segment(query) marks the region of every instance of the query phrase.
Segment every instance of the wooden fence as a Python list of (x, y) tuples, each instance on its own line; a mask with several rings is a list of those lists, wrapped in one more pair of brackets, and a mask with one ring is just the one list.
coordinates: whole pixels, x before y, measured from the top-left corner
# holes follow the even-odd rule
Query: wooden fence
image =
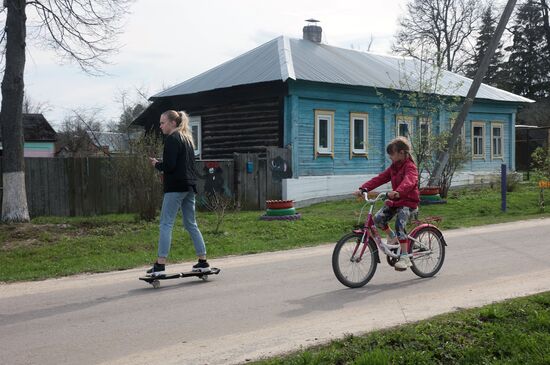
[[(132, 191), (116, 172), (118, 159), (123, 159), (128, 157), (107, 158), (103, 157), (89, 157), (87, 158), (25, 158), (25, 169), (27, 201), (31, 217), (42, 216), (84, 216), (104, 214), (136, 212), (136, 199), (140, 199), (140, 191)], [(234, 196), (242, 209), (265, 209), (265, 199), (282, 199), (282, 178), (290, 177), (290, 150), (276, 148), (268, 148), (265, 154), (234, 154), (234, 160), (196, 161), (196, 167), (199, 177), (197, 183), (199, 195), (215, 191)], [(158, 178), (154, 178), (142, 184), (160, 184)], [(160, 208), (162, 195), (160, 191), (156, 196)], [(2, 172), (0, 160), (0, 173)]]

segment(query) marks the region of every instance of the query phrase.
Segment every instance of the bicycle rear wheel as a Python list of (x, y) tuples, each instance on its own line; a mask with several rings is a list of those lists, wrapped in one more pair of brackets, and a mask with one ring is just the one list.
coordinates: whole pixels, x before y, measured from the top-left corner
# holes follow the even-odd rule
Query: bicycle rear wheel
[[(377, 266), (377, 262), (375, 254), (376, 250), (375, 243), (371, 240), (367, 243), (361, 243), (362, 236), (354, 233), (349, 233), (341, 238), (337, 243), (333, 251), (332, 260), (332, 265), (334, 273), (337, 278), (342, 284), (351, 288), (355, 288), (362, 287), (370, 281), (376, 270)], [(359, 257), (360, 256), (365, 244), (367, 245), (363, 255)]]
[(417, 231), (413, 237), (415, 239), (411, 241), (411, 251), (413, 255), (412, 260), (412, 265), (411, 269), (417, 276), (425, 278), (434, 276), (441, 268), (443, 264), (445, 256), (445, 241), (440, 231), (432, 227), (424, 227)]

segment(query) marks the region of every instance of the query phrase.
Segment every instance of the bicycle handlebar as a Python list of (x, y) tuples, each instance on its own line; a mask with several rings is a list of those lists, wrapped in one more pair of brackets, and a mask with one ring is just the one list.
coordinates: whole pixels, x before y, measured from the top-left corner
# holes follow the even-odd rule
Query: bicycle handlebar
[(385, 192), (379, 193), (375, 199), (369, 199), (368, 197), (368, 193), (367, 191), (363, 191), (362, 194), (365, 201), (369, 203), (374, 203), (381, 200), (387, 199), (388, 198), (387, 194), (389, 193)]

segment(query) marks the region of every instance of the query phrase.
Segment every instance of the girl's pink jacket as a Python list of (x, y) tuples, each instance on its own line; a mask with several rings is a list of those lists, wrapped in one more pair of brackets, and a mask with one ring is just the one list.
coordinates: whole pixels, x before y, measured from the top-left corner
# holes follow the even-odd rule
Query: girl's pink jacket
[(400, 197), (395, 200), (387, 200), (386, 205), (390, 207), (401, 207), (405, 206), (413, 209), (417, 209), (420, 199), (418, 184), (418, 171), (416, 166), (412, 159), (408, 158), (406, 160), (394, 162), (384, 171), (380, 174), (372, 179), (364, 183), (360, 188), (370, 191), (386, 183), (391, 181), (392, 190), (398, 192)]

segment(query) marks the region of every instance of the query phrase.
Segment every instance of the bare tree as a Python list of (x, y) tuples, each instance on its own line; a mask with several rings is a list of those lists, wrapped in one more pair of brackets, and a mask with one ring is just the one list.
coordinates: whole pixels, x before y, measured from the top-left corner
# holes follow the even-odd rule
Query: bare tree
[(430, 55), (426, 60), (448, 71), (461, 71), (467, 59), (473, 44), (468, 41), (474, 30), (482, 8), (477, 0), (411, 0), (407, 5), (407, 14), (400, 19), (400, 29), (396, 35), (395, 42), (392, 47), (393, 51), (405, 56), (420, 58), (419, 51), (424, 50)]
[[(87, 73), (100, 74), (101, 68), (107, 61), (107, 57), (117, 49), (114, 42), (121, 30), (120, 22), (127, 11), (132, 0), (4, 0), (1, 16), (5, 16), (5, 25), (0, 32), (0, 41), (5, 44), (3, 51), (5, 66), (1, 90), (2, 100), (0, 118), (3, 140), (3, 187), (2, 222), (28, 222), (29, 218), (25, 188), (22, 117), (24, 92), (24, 75), (26, 46), (28, 41), (35, 41), (40, 46), (53, 49), (62, 57), (75, 62)], [(31, 14), (27, 25), (27, 8)]]
[(97, 154), (99, 152), (105, 152), (97, 150), (102, 147), (96, 135), (103, 130), (101, 121), (96, 119), (99, 110), (94, 109), (90, 110), (78, 109), (72, 111), (70, 115), (66, 116), (63, 121), (59, 130), (57, 143), (58, 149), (64, 148), (67, 154), (74, 157), (83, 157)]
[(30, 95), (25, 94), (24, 96), (23, 105), (23, 113), (26, 114), (42, 114), (51, 110), (52, 109), (51, 105), (47, 102), (37, 102), (28, 96)]

